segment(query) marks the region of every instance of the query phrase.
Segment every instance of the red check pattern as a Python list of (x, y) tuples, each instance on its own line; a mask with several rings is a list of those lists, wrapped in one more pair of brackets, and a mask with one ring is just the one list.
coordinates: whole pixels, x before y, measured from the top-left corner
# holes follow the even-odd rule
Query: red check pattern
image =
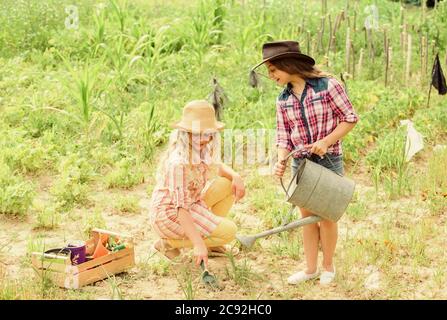
[[(293, 93), (290, 85), (285, 89), (277, 99), (276, 108), (276, 118), (277, 122), (276, 141), (278, 147), (285, 148), (291, 151), (301, 147), (306, 144), (311, 144), (326, 137), (337, 127), (340, 122), (347, 122), (354, 123), (359, 120), (358, 116), (355, 112), (343, 86), (334, 78), (321, 78), (317, 79), (308, 79), (304, 88), (301, 99), (303, 104), (303, 109), (306, 119), (302, 116), (301, 106), (301, 102)], [(342, 154), (342, 148), (340, 140), (328, 148), (328, 153), (336, 155)], [(306, 152), (294, 154), (294, 157), (303, 157)], [(306, 120), (308, 124), (308, 128), (306, 128)]]

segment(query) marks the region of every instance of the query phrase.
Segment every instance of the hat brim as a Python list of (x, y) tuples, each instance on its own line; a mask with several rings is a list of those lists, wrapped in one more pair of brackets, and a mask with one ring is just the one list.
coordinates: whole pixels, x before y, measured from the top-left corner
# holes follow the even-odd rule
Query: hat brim
[(278, 58), (285, 58), (290, 57), (295, 58), (306, 61), (307, 62), (313, 66), (315, 65), (315, 60), (311, 57), (307, 55), (299, 53), (293, 52), (285, 52), (265, 59), (261, 62), (252, 68), (252, 70), (254, 70), (263, 64), (269, 61), (272, 61)]
[(181, 121), (177, 121), (179, 122), (172, 123), (171, 126), (172, 128), (179, 129), (189, 132), (194, 133), (198, 133), (209, 132), (207, 133), (217, 132), (223, 130), (225, 126), (225, 124), (221, 122), (217, 121), (216, 122), (216, 127), (208, 128), (201, 129), (200, 131), (193, 131), (193, 129), (189, 126)]

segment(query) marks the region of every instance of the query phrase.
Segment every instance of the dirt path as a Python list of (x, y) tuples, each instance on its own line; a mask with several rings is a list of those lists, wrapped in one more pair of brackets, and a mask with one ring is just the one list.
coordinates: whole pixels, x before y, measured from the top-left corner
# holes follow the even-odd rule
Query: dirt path
[[(128, 272), (114, 277), (120, 293), (114, 291), (110, 281), (100, 281), (93, 285), (87, 286), (75, 292), (72, 297), (76, 298), (77, 292), (94, 299), (108, 299), (120, 297), (127, 299), (183, 299), (187, 297), (199, 299), (339, 299), (370, 298), (367, 290), (363, 297), (354, 296), (340, 284), (334, 284), (324, 290), (316, 283), (305, 284), (298, 286), (289, 286), (286, 282), (287, 277), (293, 272), (305, 266), (302, 255), (295, 259), (283, 254), (273, 254), (273, 240), (259, 240), (257, 245), (253, 250), (241, 252), (235, 259), (236, 268), (227, 258), (214, 258), (210, 260), (210, 268), (218, 277), (224, 288), (222, 292), (212, 292), (200, 283), (200, 272), (189, 262), (182, 266), (168, 265), (149, 249), (156, 236), (149, 226), (148, 215), (149, 200), (148, 191), (149, 181), (129, 191), (117, 190), (99, 190), (95, 195), (95, 200), (104, 204), (102, 213), (107, 229), (132, 235), (135, 241), (136, 266)], [(69, 239), (82, 237), (82, 220), (65, 218), (58, 228), (48, 231), (37, 230), (33, 228), (36, 218), (32, 214), (22, 220), (1, 215), (0, 220), (0, 243), (2, 247), (0, 254), (0, 264), (7, 279), (20, 279), (25, 276), (33, 274), (26, 257), (31, 242), (43, 234), (47, 247), (60, 247)], [(380, 228), (381, 220), (390, 210), (390, 206), (396, 208), (411, 204), (414, 199), (402, 199), (389, 204), (375, 204), (374, 215), (367, 215), (361, 222), (354, 225), (345, 219), (339, 222), (339, 237), (338, 252), (350, 243), (344, 240), (353, 234), (360, 233), (364, 236), (369, 232), (374, 233)], [(246, 230), (263, 228), (260, 217), (247, 213), (249, 204), (246, 200), (234, 206), (235, 221)], [(138, 196), (140, 211), (134, 214), (117, 213), (113, 208), (112, 201), (118, 195)], [(357, 189), (360, 197), (365, 197), (374, 190), (366, 174), (362, 172), (353, 177), (357, 182)], [(39, 179), (40, 185), (39, 198), (46, 199), (50, 178)], [(72, 214), (79, 217), (87, 213), (88, 209), (76, 209)], [(416, 215), (408, 214), (408, 219), (417, 220), (425, 212), (415, 211)], [(372, 282), (377, 273), (372, 265), (371, 274)], [(192, 288), (188, 294), (187, 287), (188, 283)], [(381, 294), (374, 291), (376, 296)]]

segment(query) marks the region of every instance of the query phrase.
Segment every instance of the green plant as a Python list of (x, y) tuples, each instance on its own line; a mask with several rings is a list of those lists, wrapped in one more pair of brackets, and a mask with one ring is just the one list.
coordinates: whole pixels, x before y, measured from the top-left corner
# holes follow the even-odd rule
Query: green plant
[(198, 278), (194, 278), (192, 272), (190, 268), (185, 267), (180, 270), (180, 274), (176, 274), (176, 278), (178, 282), (186, 300), (194, 300), (196, 296), (198, 287)]
[(245, 286), (252, 287), (255, 281), (262, 280), (262, 277), (256, 273), (252, 271), (251, 267), (248, 263), (248, 259), (245, 259), (241, 262), (236, 261), (235, 257), (231, 253), (227, 255), (230, 263), (230, 267), (226, 266), (226, 272), (227, 276), (231, 279), (237, 284), (241, 286)]
[(353, 199), (349, 205), (346, 212), (347, 215), (354, 220), (360, 220), (367, 216), (369, 212), (368, 213), (368, 209), (367, 205), (359, 195), (357, 192), (354, 195)]
[(410, 190), (409, 168), (408, 163), (405, 158), (405, 128), (399, 127), (391, 132), (386, 132), (382, 139), (380, 139), (375, 149), (367, 155), (366, 159), (372, 170), (376, 188), (376, 192), (380, 181), (383, 182), (386, 191), (391, 199), (404, 194)]
[(82, 231), (86, 238), (90, 236), (91, 230), (97, 228), (102, 229), (106, 229), (106, 223), (99, 209), (96, 209), (92, 211), (94, 212), (85, 212), (83, 215), (83, 229)]
[[(140, 268), (145, 269), (146, 269), (151, 273), (160, 276), (166, 276), (169, 274), (171, 263), (165, 259), (163, 259), (157, 256), (155, 256), (155, 260), (150, 258), (154, 258), (153, 256), (151, 256), (143, 263), (141, 263)], [(151, 259), (152, 260), (150, 262), (149, 259)]]
[(61, 218), (61, 213), (57, 210), (57, 206), (53, 204), (54, 205), (49, 205), (42, 201), (35, 201), (33, 204), (34, 210), (37, 214), (36, 219), (36, 225), (35, 223), (36, 228), (41, 228), (50, 230), (56, 228), (60, 224)]
[(124, 298), (123, 294), (120, 288), (116, 278), (115, 275), (111, 274), (107, 274), (107, 280), (106, 280), (110, 287), (111, 293), (110, 295), (111, 299), (116, 300), (123, 300)]
[(447, 208), (447, 179), (445, 173), (445, 169), (447, 166), (447, 147), (441, 150), (435, 151), (430, 159), (429, 158), (428, 165), (427, 174), (422, 176), (422, 194), (423, 200), (428, 202), (430, 212), (434, 215), (442, 214)]
[(134, 160), (128, 158), (124, 158), (117, 163), (117, 168), (113, 170), (113, 171), (106, 175), (105, 179), (106, 187), (109, 188), (121, 188), (128, 189), (140, 183), (144, 182), (144, 176), (140, 169), (134, 167), (135, 165)]
[(288, 257), (293, 259), (298, 260), (300, 256), (301, 243), (302, 241), (300, 236), (295, 233), (284, 232), (279, 234), (273, 242), (271, 247), (274, 254), (284, 257)]
[(0, 158), (0, 214), (8, 214), (20, 216), (26, 215), (36, 193), (35, 190), (34, 185), (14, 173)]
[(134, 196), (122, 196), (117, 198), (114, 208), (117, 212), (126, 214), (135, 214), (140, 212), (139, 199), (138, 197)]

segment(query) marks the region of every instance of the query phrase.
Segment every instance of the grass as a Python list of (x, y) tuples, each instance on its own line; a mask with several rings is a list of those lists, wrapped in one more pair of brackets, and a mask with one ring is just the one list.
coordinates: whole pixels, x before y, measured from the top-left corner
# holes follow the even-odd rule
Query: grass
[(121, 196), (117, 198), (117, 199), (114, 206), (114, 210), (120, 214), (135, 214), (140, 212), (139, 199), (138, 197), (134, 196)]
[(105, 178), (105, 183), (107, 188), (117, 188), (128, 189), (143, 182), (144, 182), (144, 177), (142, 172), (136, 167), (135, 169), (134, 162), (130, 159), (122, 159), (118, 164), (117, 168), (113, 171), (108, 174)]
[(0, 161), (0, 213), (10, 215), (23, 216), (27, 215), (29, 207), (31, 206), (35, 193), (34, 185), (20, 176), (15, 174), (4, 162)]
[(229, 260), (229, 267), (226, 266), (226, 273), (228, 277), (241, 287), (250, 289), (253, 288), (255, 281), (259, 281), (263, 278), (260, 275), (253, 271), (247, 259), (243, 259), (242, 261), (237, 261), (231, 253), (227, 255)]
[(434, 215), (439, 215), (445, 212), (447, 208), (447, 180), (444, 173), (447, 163), (447, 152), (444, 148), (435, 152), (428, 162), (428, 173), (422, 177), (422, 194), (423, 200), (428, 202), (431, 214)]
[(188, 300), (193, 300), (196, 298), (200, 277), (196, 277), (193, 275), (193, 271), (188, 267), (184, 267), (182, 268), (181, 268), (180, 272), (175, 274), (175, 276), (177, 280), (185, 299)]
[[(95, 196), (99, 188), (117, 189), (101, 191), (110, 196), (119, 195), (111, 203), (115, 211), (132, 214), (120, 216), (123, 221), (139, 218), (139, 199), (131, 195), (135, 187), (145, 183), (149, 194), (154, 185), (156, 157), (170, 133), (169, 124), (180, 116), (182, 106), (189, 100), (208, 97), (212, 89), (211, 80), (216, 77), (228, 96), (223, 121), (232, 129), (272, 129), (275, 125), (275, 99), (280, 90), (273, 82), (262, 81), (259, 89), (252, 89), (246, 83), (249, 69), (260, 59), (261, 44), (266, 41), (289, 38), (299, 40), (303, 51), (308, 52), (307, 33), (318, 35), (321, 23), (321, 1), (299, 1), (287, 11), (282, 10), (288, 4), (283, 0), (267, 1), (261, 5), (255, 1), (195, 1), (173, 0), (160, 2), (110, 0), (103, 3), (87, 0), (76, 1), (79, 14), (79, 30), (64, 29), (65, 7), (74, 3), (67, 1), (20, 1), (5, 0), (0, 3), (0, 22), (3, 31), (0, 35), (0, 216), (3, 222), (15, 217), (31, 218), (37, 228), (30, 236), (29, 250), (39, 249), (44, 241), (35, 232), (60, 234), (79, 220), (83, 232), (115, 223), (104, 216)], [(341, 249), (336, 250), (340, 265), (339, 281), (333, 294), (350, 298), (414, 298), (412, 291), (421, 280), (425, 289), (430, 282), (430, 297), (445, 297), (442, 285), (444, 259), (442, 250), (443, 218), (447, 206), (446, 153), (432, 150), (435, 145), (446, 143), (447, 117), (444, 100), (433, 93), (430, 108), (425, 107), (429, 79), (421, 73), (419, 35), (429, 36), (428, 68), (437, 50), (444, 62), (447, 37), (442, 31), (446, 22), (447, 2), (443, 2), (422, 21), (419, 8), (405, 8), (405, 21), (413, 38), (413, 58), (409, 82), (405, 80), (405, 52), (400, 43), (401, 27), (400, 2), (377, 1), (380, 17), (379, 29), (373, 35), (375, 50), (373, 63), (369, 62), (366, 49), (361, 73), (345, 75), (350, 98), (362, 119), (344, 141), (344, 157), (349, 176), (360, 177), (365, 185), (376, 188), (373, 196), (358, 192), (340, 224), (347, 232), (340, 235)], [(262, 221), (249, 232), (277, 226), (286, 218), (288, 207), (276, 180), (257, 174), (255, 165), (243, 168), (248, 192), (243, 204), (248, 213)], [(290, 232), (259, 241), (249, 253), (290, 263), (303, 262), (300, 232)], [(51, 286), (1, 278), (0, 298), (94, 298), (96, 292), (64, 292)], [(341, 22), (334, 52), (326, 52), (329, 42), (327, 19), (321, 48), (310, 38), (309, 49), (323, 68), (338, 76), (345, 71), (345, 38), (348, 26), (347, 19)], [(251, 261), (246, 256), (229, 258), (226, 271), (237, 297), (257, 298), (260, 294), (250, 289), (258, 278)], [(403, 161), (404, 132), (399, 129), (399, 120), (411, 119), (425, 138), (426, 148), (409, 163)], [(371, 1), (361, 0), (351, 4), (346, 14), (353, 26), (355, 7), (357, 31), (351, 31), (356, 65), (359, 61), (359, 50), (368, 46), (360, 29), (368, 14), (364, 9)], [(392, 81), (384, 85), (383, 31), (386, 27), (393, 48)], [(383, 276), (383, 287), (375, 292), (365, 291), (363, 269), (375, 264)], [(158, 279), (173, 277), (171, 268), (159, 260), (140, 264), (143, 273)], [(319, 295), (310, 283), (275, 294), (285, 298), (313, 298)], [(185, 273), (177, 286), (184, 298), (198, 298), (194, 275)], [(110, 297), (128, 297), (127, 288), (119, 285), (119, 279), (111, 279), (108, 288)], [(332, 1), (329, 10), (333, 24), (336, 16), (346, 5), (346, 1)], [(418, 270), (431, 267), (435, 271), (431, 281), (417, 277)], [(401, 278), (398, 265), (411, 265), (413, 270)], [(38, 181), (50, 176), (49, 189)], [(272, 297), (267, 289), (261, 287), (262, 297)]]
[(47, 207), (43, 201), (36, 201), (33, 205), (36, 212), (36, 216), (37, 220), (35, 226), (37, 228), (41, 229), (50, 230), (54, 229), (58, 227), (61, 221), (62, 216), (60, 211), (58, 211), (55, 205)]

